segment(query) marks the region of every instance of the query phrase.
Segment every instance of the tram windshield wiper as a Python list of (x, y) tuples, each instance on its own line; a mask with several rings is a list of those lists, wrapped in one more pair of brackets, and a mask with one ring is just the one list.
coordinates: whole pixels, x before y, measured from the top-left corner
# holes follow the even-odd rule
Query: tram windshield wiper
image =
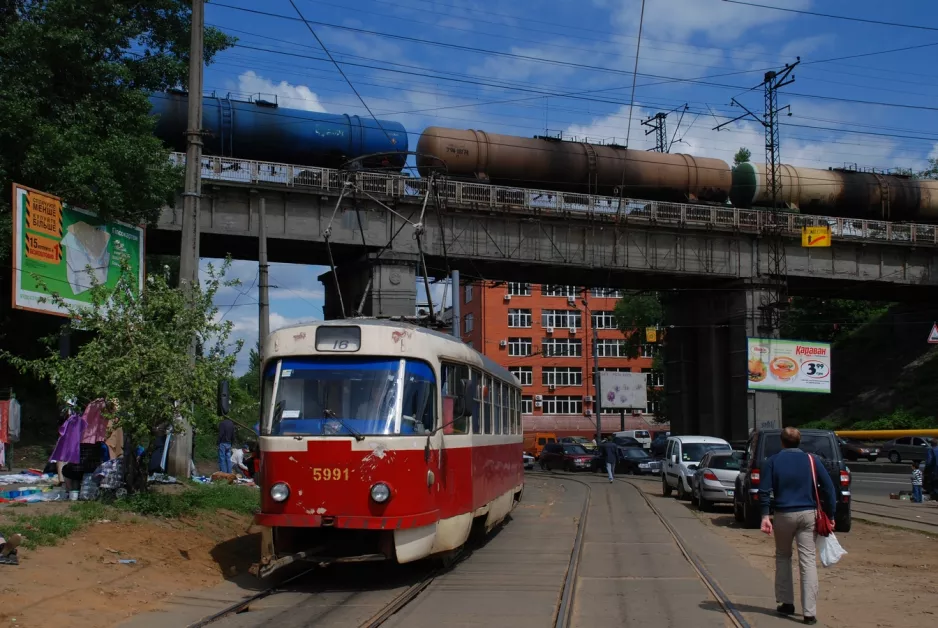
[(345, 420), (341, 418), (334, 412), (327, 408), (323, 410), (323, 414), (324, 418), (328, 418), (336, 420), (340, 422), (358, 441), (362, 441), (365, 437), (350, 426)]

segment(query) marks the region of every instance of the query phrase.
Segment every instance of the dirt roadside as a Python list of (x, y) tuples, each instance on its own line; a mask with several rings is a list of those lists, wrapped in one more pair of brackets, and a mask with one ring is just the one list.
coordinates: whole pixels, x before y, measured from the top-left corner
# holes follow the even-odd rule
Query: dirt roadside
[[(259, 538), (250, 532), (250, 517), (222, 510), (213, 513), (180, 519), (157, 519), (121, 514), (114, 520), (94, 523), (54, 546), (20, 550), (20, 566), (0, 565), (0, 624), (34, 628), (64, 624), (76, 628), (108, 626), (155, 607), (167, 598), (215, 585), (246, 570), (259, 549)], [(120, 564), (120, 559), (135, 559), (136, 564)]]
[[(838, 538), (848, 553), (838, 564), (830, 568), (824, 568), (818, 563), (820, 587), (818, 606), (819, 619), (826, 625), (837, 626), (890, 627), (905, 628), (933, 626), (938, 622), (938, 612), (933, 603), (938, 593), (938, 544), (934, 537), (913, 531), (865, 523), (855, 520), (851, 532), (838, 534)], [(719, 508), (713, 514), (694, 511), (701, 520), (730, 543), (740, 555), (774, 582), (774, 541), (760, 531), (741, 528), (735, 521), (730, 508)], [(797, 565), (794, 567), (797, 592), (799, 590)], [(796, 593), (796, 606), (800, 612), (800, 594)]]

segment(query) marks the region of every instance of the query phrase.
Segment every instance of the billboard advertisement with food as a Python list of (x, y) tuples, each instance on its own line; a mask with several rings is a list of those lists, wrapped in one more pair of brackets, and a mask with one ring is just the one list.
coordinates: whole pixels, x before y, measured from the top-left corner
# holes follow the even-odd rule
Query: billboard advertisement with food
[(767, 390), (824, 393), (830, 393), (831, 379), (831, 346), (827, 343), (791, 340), (748, 338), (748, 389), (753, 390)]
[(131, 272), (136, 276), (138, 285), (142, 289), (144, 262), (144, 232), (142, 228), (122, 223), (102, 221), (95, 212), (70, 206), (57, 197), (19, 185), (13, 184), (14, 275), (13, 302), (15, 308), (68, 316), (68, 312), (48, 298), (54, 292), (73, 308), (90, 304), (91, 288), (95, 282), (113, 288), (119, 279), (121, 258), (126, 256)]

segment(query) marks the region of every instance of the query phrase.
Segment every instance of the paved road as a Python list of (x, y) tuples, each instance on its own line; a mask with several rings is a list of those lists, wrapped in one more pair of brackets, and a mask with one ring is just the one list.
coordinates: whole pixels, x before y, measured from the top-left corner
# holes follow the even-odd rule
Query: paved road
[(852, 483), (851, 490), (854, 496), (858, 497), (871, 496), (888, 497), (890, 493), (904, 490), (908, 491), (911, 490), (911, 482), (910, 477), (894, 474), (856, 473), (852, 475)]

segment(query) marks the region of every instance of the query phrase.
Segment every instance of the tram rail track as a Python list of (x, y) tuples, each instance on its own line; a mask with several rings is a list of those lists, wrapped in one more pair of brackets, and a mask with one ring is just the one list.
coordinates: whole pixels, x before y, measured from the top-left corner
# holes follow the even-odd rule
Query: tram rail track
[[(639, 485), (627, 479), (617, 478), (616, 482), (631, 486), (637, 491), (653, 514), (659, 519), (685, 559), (693, 568), (696, 574), (708, 590), (729, 620), (737, 628), (753, 628), (739, 611), (704, 564), (688, 546), (676, 529), (672, 526)], [(591, 483), (566, 475), (555, 474), (548, 472), (529, 472), (528, 476), (566, 481), (581, 484), (587, 488), (587, 496), (584, 502), (584, 509), (580, 519), (562, 594), (555, 621), (554, 628), (569, 628), (576, 587), (576, 574), (579, 564), (590, 502), (592, 498)]]

